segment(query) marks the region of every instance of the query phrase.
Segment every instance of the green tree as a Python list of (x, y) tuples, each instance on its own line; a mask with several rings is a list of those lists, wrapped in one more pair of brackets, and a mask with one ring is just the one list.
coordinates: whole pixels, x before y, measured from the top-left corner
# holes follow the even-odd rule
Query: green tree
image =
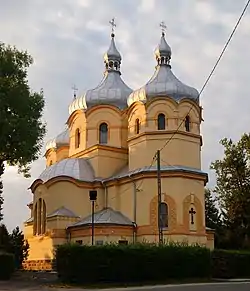
[(19, 227), (16, 227), (12, 232), (10, 236), (10, 248), (9, 252), (14, 254), (15, 258), (15, 265), (17, 269), (21, 269), (22, 268), (22, 264), (27, 258), (28, 257), (29, 245), (27, 241), (26, 239), (25, 241), (24, 235), (22, 231), (20, 231)]
[(225, 138), (220, 142), (224, 148), (224, 156), (222, 160), (217, 160), (211, 164), (211, 169), (215, 170), (216, 176), (216, 184), (215, 191), (219, 198), (220, 206), (224, 214), (224, 223), (228, 231), (227, 237), (230, 242), (231, 247), (243, 248), (249, 245), (250, 231), (250, 134), (244, 134), (238, 142), (234, 142), (230, 139)]
[(220, 224), (220, 215), (218, 207), (216, 205), (216, 199), (214, 198), (210, 189), (205, 189), (205, 210), (206, 222), (206, 226), (212, 229), (216, 230)]
[[(25, 51), (20, 51), (13, 47), (0, 43), (0, 179), (4, 172), (4, 161), (13, 166), (18, 166), (18, 172), (23, 173), (25, 177), (29, 176), (30, 163), (38, 158), (42, 144), (43, 138), (46, 132), (45, 125), (42, 120), (42, 115), (44, 107), (44, 98), (42, 92), (38, 93), (31, 90), (28, 84), (27, 75), (29, 66), (33, 63), (32, 57)], [(1, 197), (0, 204), (1, 208), (3, 202)], [(1, 185), (0, 189), (3, 190)]]
[(0, 227), (0, 250), (3, 251), (9, 251), (11, 246), (10, 238), (9, 233), (5, 225), (3, 224), (1, 224)]

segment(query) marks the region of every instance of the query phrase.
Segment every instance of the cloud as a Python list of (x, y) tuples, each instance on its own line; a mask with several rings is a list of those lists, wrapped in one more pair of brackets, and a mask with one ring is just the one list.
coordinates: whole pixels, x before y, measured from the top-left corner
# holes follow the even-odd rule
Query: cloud
[[(102, 78), (104, 69), (102, 56), (109, 45), (110, 37), (110, 28), (108, 22), (114, 16), (117, 22), (116, 35), (116, 43), (122, 55), (122, 78), (134, 89), (144, 85), (152, 76), (156, 62), (153, 53), (160, 37), (159, 23), (164, 20), (167, 26), (167, 40), (172, 48), (172, 70), (185, 83), (200, 89), (215, 63), (217, 58), (245, 4), (245, 1), (218, 0), (178, 0), (174, 1), (158, 0), (135, 1), (131, 0), (78, 0), (74, 1), (66, 0), (41, 0), (5, 1), (1, 0), (0, 29), (1, 40), (22, 49), (27, 49), (34, 58), (34, 64), (29, 72), (30, 85), (35, 90), (45, 89), (46, 105), (44, 117), (48, 125), (47, 138), (52, 138), (63, 129), (68, 115), (68, 108), (73, 96), (71, 88), (74, 83), (79, 89), (78, 93), (82, 94), (88, 89), (96, 86)], [(202, 125), (202, 132), (204, 141), (202, 167), (207, 171), (211, 162), (222, 155), (222, 148), (217, 141), (226, 136), (238, 139), (243, 132), (249, 131), (250, 117), (248, 113), (250, 104), (249, 98), (250, 92), (249, 82), (250, 42), (248, 35), (250, 27), (250, 15), (248, 11), (221, 62), (203, 93), (201, 97), (205, 121)], [(29, 217), (29, 210), (25, 205), (32, 200), (32, 194), (26, 189), (45, 167), (44, 158), (32, 164), (32, 178), (27, 180), (17, 174), (16, 169), (8, 168), (4, 176), (5, 220), (10, 228), (20, 225)], [(210, 171), (211, 186), (214, 184), (214, 177)]]

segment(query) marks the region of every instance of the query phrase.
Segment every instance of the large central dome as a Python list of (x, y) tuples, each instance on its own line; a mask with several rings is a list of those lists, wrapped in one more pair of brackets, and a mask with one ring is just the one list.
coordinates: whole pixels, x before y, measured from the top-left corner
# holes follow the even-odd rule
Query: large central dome
[(187, 98), (199, 103), (199, 94), (196, 89), (186, 85), (179, 80), (173, 73), (171, 69), (170, 62), (172, 52), (170, 47), (166, 42), (164, 33), (163, 33), (159, 44), (155, 51), (156, 60), (158, 64), (155, 72), (151, 79), (146, 83), (146, 85), (130, 94), (127, 101), (129, 106), (133, 103), (137, 101), (143, 101), (145, 102), (155, 97), (169, 97), (173, 99), (178, 102), (182, 99)]
[(81, 109), (87, 109), (92, 107), (96, 105), (112, 105), (117, 107), (122, 110), (127, 107), (127, 100), (128, 96), (132, 93), (132, 89), (127, 86), (121, 78), (120, 66), (122, 58), (119, 52), (116, 47), (114, 39), (115, 36), (113, 32), (111, 35), (111, 42), (110, 46), (108, 50), (104, 56), (105, 70), (104, 77), (101, 83), (95, 88), (87, 91), (84, 95), (77, 98), (73, 101), (69, 107), (69, 115), (75, 111)]

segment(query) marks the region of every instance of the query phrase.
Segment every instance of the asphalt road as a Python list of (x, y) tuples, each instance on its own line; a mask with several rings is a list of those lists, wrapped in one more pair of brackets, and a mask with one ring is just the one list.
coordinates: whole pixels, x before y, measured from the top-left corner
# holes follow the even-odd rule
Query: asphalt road
[(250, 282), (228, 282), (224, 283), (213, 283), (205, 284), (207, 283), (201, 284), (192, 284), (176, 285), (160, 286), (136, 287), (128, 288), (108, 289), (101, 289), (104, 291), (112, 290), (113, 291), (126, 291), (124, 290), (131, 291), (141, 291), (145, 290), (164, 291), (216, 291), (250, 291)]

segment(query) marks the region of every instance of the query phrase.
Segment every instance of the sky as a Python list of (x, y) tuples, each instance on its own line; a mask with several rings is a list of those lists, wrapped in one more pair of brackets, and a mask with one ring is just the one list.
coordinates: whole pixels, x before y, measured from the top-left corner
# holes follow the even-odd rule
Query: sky
[[(68, 106), (73, 98), (72, 85), (76, 85), (79, 95), (98, 85), (104, 75), (103, 55), (110, 44), (110, 30), (109, 20), (115, 17), (117, 25), (116, 30), (116, 45), (122, 55), (122, 79), (134, 90), (144, 85), (153, 74), (156, 63), (153, 52), (159, 41), (161, 35), (160, 22), (164, 21), (167, 27), (166, 38), (172, 49), (172, 70), (181, 81), (200, 90), (218, 57), (247, 1), (244, 0), (98, 0), (0, 0), (0, 41), (15, 46), (21, 50), (26, 50), (34, 57), (34, 63), (29, 71), (29, 83), (32, 90), (38, 91), (43, 87), (46, 103), (44, 119), (47, 123), (47, 132), (45, 143), (63, 130), (68, 116)], [(204, 121), (201, 125), (204, 145), (202, 149), (202, 169), (208, 172), (210, 180), (209, 186), (213, 186), (215, 182), (214, 174), (209, 168), (211, 162), (223, 156), (223, 149), (219, 142), (223, 137), (230, 137), (237, 141), (244, 132), (249, 132), (250, 120), (249, 108), (250, 104), (250, 40), (249, 36), (250, 26), (250, 7), (242, 21), (219, 66), (201, 96)], [(15, 167), (8, 167), (3, 177), (4, 187), (4, 221), (10, 229), (22, 224), (30, 215), (27, 205), (33, 199), (32, 194), (28, 189), (34, 179), (38, 177), (45, 167), (44, 150), (39, 160), (33, 163), (30, 180), (18, 175)]]

